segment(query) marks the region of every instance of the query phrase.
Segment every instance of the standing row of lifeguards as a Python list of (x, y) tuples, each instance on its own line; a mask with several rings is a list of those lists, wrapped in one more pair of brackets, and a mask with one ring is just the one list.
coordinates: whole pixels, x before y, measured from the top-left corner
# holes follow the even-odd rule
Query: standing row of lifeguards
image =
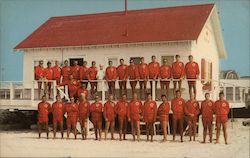
[[(189, 94), (193, 93), (196, 98), (196, 81), (199, 77), (200, 72), (198, 63), (193, 61), (193, 55), (188, 56), (189, 62), (185, 64), (180, 60), (180, 56), (176, 54), (176, 61), (171, 65), (167, 65), (167, 60), (163, 60), (163, 65), (161, 65), (156, 61), (156, 57), (152, 55), (152, 61), (148, 64), (144, 62), (144, 56), (140, 60), (140, 64), (136, 65), (132, 58), (129, 65), (124, 64), (124, 59), (120, 59), (120, 65), (117, 67), (113, 66), (112, 61), (109, 61), (105, 72), (103, 72), (103, 75), (98, 75), (98, 71), (102, 71), (102, 65), (100, 70), (97, 69), (96, 62), (92, 61), (91, 67), (87, 68), (87, 61), (83, 61), (83, 66), (78, 65), (77, 61), (74, 61), (72, 66), (69, 66), (67, 59), (64, 62), (64, 66), (61, 68), (58, 61), (55, 61), (55, 66), (52, 68), (50, 60), (47, 64), (47, 68), (43, 68), (43, 61), (39, 61), (39, 65), (35, 67), (35, 78), (38, 82), (38, 94), (40, 99), (41, 91), (41, 85), (44, 80), (56, 80), (57, 85), (60, 86), (68, 85), (70, 97), (78, 97), (78, 90), (81, 88), (86, 89), (90, 82), (91, 88), (90, 92), (93, 97), (97, 91), (97, 79), (106, 79), (109, 89), (109, 94), (116, 96), (115, 91), (115, 83), (118, 79), (119, 86), (119, 90), (120, 98), (123, 93), (127, 95), (127, 81), (129, 78), (130, 85), (132, 90), (132, 94), (134, 94), (137, 83), (139, 80), (140, 90), (140, 99), (144, 94), (144, 98), (148, 92), (147, 89), (147, 83), (149, 79), (152, 91), (152, 80), (160, 80), (161, 89), (163, 94), (164, 93), (168, 98), (169, 92), (169, 88), (170, 80), (173, 79), (174, 88), (173, 90), (174, 94), (176, 90), (181, 90), (182, 80), (185, 76), (187, 78), (189, 87)], [(47, 82), (48, 92), (49, 99), (51, 96), (51, 82)], [(178, 82), (178, 88), (176, 87)], [(167, 92), (163, 92), (165, 90)], [(156, 84), (157, 87), (157, 81)]]
[[(157, 103), (153, 101), (150, 93), (147, 94), (147, 98), (143, 105), (136, 93), (133, 94), (133, 98), (129, 103), (124, 93), (121, 99), (116, 103), (112, 94), (110, 94), (108, 99), (104, 105), (101, 103), (98, 95), (95, 96), (95, 100), (91, 105), (83, 92), (78, 102), (75, 101), (73, 97), (70, 99), (70, 103), (63, 103), (59, 95), (57, 97), (57, 101), (52, 104), (52, 108), (46, 100), (46, 96), (42, 96), (42, 101), (38, 105), (38, 121), (39, 139), (41, 135), (41, 126), (45, 125), (47, 132), (47, 138), (49, 138), (48, 123), (48, 116), (51, 111), (53, 115), (53, 123), (54, 139), (56, 136), (56, 131), (57, 125), (60, 125), (62, 139), (63, 137), (63, 119), (64, 113), (67, 113), (67, 139), (69, 137), (70, 132), (73, 128), (75, 139), (77, 138), (77, 133), (76, 126), (78, 119), (82, 129), (82, 139), (87, 139), (86, 122), (89, 117), (94, 126), (96, 140), (98, 140), (98, 134), (101, 141), (102, 137), (102, 128), (103, 116), (105, 120), (105, 141), (110, 128), (111, 132), (111, 138), (113, 141), (114, 137), (115, 117), (118, 116), (119, 132), (120, 141), (122, 138), (122, 134), (124, 140), (126, 139), (127, 127), (127, 122), (130, 122), (134, 142), (137, 134), (137, 141), (140, 141), (140, 121), (144, 121), (146, 124), (146, 128), (147, 142), (149, 139), (150, 134), (152, 142), (154, 133), (153, 128), (155, 122), (159, 119), (163, 132), (163, 141), (167, 141), (167, 127), (169, 120), (170, 105), (166, 96), (167, 95), (162, 95), (162, 101), (157, 110)], [(212, 129), (213, 115), (216, 114), (216, 143), (219, 143), (219, 138), (221, 126), (223, 127), (225, 142), (227, 145), (227, 130), (226, 132), (229, 109), (229, 104), (224, 98), (222, 91), (219, 95), (219, 99), (214, 103), (210, 98), (209, 92), (205, 94), (205, 99), (200, 106), (192, 94), (187, 102), (182, 98), (179, 90), (177, 89), (175, 98), (172, 99), (171, 104), (171, 109), (173, 113), (173, 140), (175, 140), (177, 125), (178, 123), (181, 137), (181, 142), (183, 142), (183, 123), (186, 117), (189, 127), (190, 142), (192, 138), (195, 142), (196, 131), (197, 127), (196, 126), (198, 116), (201, 112), (204, 130), (203, 141), (205, 144), (206, 140), (207, 130), (209, 130), (210, 142), (212, 142)]]

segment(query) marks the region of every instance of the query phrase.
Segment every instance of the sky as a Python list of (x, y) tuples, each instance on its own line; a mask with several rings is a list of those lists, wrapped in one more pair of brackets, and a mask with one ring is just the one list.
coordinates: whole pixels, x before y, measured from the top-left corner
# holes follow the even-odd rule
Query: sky
[[(75, 15), (91, 13), (117, 11), (124, 10), (124, 0), (0, 0), (0, 81), (22, 81), (23, 77), (23, 52), (14, 52), (13, 49), (16, 45), (24, 39), (48, 19), (53, 16)], [(180, 5), (200, 4), (207, 3), (215, 3), (218, 9), (219, 13), (224, 41), (226, 49), (228, 55), (227, 58), (220, 61), (220, 70), (227, 70), (232, 69), (237, 71), (242, 76), (250, 76), (250, 30), (249, 32), (250, 24), (250, 0), (128, 0), (128, 9), (131, 10), (135, 9), (152, 8), (173, 6)]]

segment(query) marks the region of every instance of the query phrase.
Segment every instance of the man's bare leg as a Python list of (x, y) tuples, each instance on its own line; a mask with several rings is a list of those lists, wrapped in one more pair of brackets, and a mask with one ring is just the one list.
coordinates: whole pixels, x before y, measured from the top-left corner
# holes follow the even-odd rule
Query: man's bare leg
[(62, 140), (63, 138), (63, 133), (64, 135), (63, 128), (63, 120), (60, 124), (61, 137)]
[(56, 137), (57, 127), (57, 122), (54, 122), (53, 125), (53, 139), (57, 138)]
[(217, 129), (216, 134), (216, 144), (220, 143), (219, 142), (220, 132), (221, 124), (222, 123), (218, 122), (216, 124), (216, 131)]
[(38, 121), (37, 125), (38, 127), (38, 137), (40, 140), (41, 136), (41, 125)]
[(177, 120), (173, 119), (173, 141), (175, 141), (176, 134), (177, 126)]
[(99, 141), (103, 140), (102, 139), (102, 122), (98, 122), (98, 126), (99, 134)]
[(222, 124), (223, 128), (223, 132), (224, 136), (225, 144), (228, 144), (227, 137), (227, 122), (223, 123)]
[(111, 124), (111, 140), (114, 140), (114, 131), (115, 121), (112, 121)]
[(105, 140), (107, 140), (107, 137), (108, 131), (110, 127), (110, 121), (106, 121), (105, 132)]

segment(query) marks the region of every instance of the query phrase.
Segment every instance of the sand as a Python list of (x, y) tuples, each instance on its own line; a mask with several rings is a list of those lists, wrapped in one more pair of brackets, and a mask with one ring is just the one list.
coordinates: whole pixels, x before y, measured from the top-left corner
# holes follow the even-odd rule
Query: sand
[[(60, 138), (53, 140), (54, 139), (45, 140), (45, 132), (40, 140), (37, 138), (38, 134), (32, 131), (19, 132), (21, 131), (1, 132), (0, 135), (0, 156), (3, 157), (72, 157), (205, 157), (230, 157), (249, 158), (249, 140), (250, 130), (249, 126), (242, 126), (242, 121), (247, 119), (238, 119), (232, 124), (229, 120), (228, 126), (229, 142), (228, 146), (224, 144), (223, 135), (221, 132), (220, 144), (209, 143), (203, 144), (201, 143), (202, 139), (202, 133), (197, 136), (196, 142), (189, 142), (186, 135), (182, 144), (179, 140), (179, 135), (176, 142), (171, 141), (173, 135), (168, 135), (168, 142), (161, 143), (162, 137), (160, 134), (154, 137), (156, 141), (152, 142), (146, 142), (146, 136), (142, 134), (140, 142), (133, 142), (131, 135), (128, 135), (128, 140), (124, 141), (115, 140), (111, 141), (112, 140), (95, 141), (93, 132), (90, 132), (88, 140), (81, 140), (81, 136), (79, 134), (77, 140), (73, 140), (73, 134), (71, 134), (71, 139), (67, 140), (65, 139), (61, 140)], [(114, 136), (118, 139), (118, 133)], [(56, 134), (59, 138), (60, 133)], [(52, 131), (49, 136), (52, 137)], [(215, 134), (213, 136), (215, 139)]]

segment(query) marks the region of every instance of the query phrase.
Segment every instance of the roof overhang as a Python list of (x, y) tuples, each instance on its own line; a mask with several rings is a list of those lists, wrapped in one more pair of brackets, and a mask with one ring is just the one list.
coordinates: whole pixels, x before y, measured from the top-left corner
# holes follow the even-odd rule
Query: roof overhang
[(110, 48), (125, 47), (129, 47), (144, 46), (148, 46), (163, 45), (167, 45), (182, 44), (187, 43), (191, 44), (191, 41), (196, 41), (194, 40), (181, 40), (177, 41), (165, 41), (149, 42), (145, 42), (129, 43), (125, 43), (109, 44), (91, 45), (72, 46), (65, 46), (51, 47), (47, 47), (31, 48), (27, 48), (13, 49), (14, 52), (20, 51), (23, 52), (33, 50), (54, 50), (71, 49), (82, 49), (99, 48)]

